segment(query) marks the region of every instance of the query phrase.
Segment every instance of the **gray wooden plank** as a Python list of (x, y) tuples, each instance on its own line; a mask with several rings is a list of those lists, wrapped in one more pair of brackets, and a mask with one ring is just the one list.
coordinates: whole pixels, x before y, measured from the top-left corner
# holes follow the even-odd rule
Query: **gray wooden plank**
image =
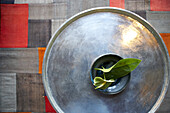
[(132, 11), (143, 11), (151, 9), (150, 8), (150, 0), (125, 0), (125, 9)]
[(26, 4), (35, 3), (53, 3), (53, 0), (15, 0), (15, 4), (19, 4), (28, 3)]
[(56, 18), (58, 19), (65, 18), (67, 17), (66, 13), (67, 15), (67, 4), (65, 3), (55, 3), (51, 4), (29, 4), (29, 19), (51, 19)]
[(161, 20), (159, 19), (164, 20), (170, 20), (170, 11), (147, 11), (147, 19), (150, 20)]
[(23, 111), (21, 112), (45, 112), (45, 104), (44, 93), (44, 89), (42, 81), (42, 76), (37, 74), (27, 74), (19, 73), (21, 74), (17, 74), (16, 78), (17, 82), (16, 88), (17, 92), (17, 111), (19, 112)]
[(67, 12), (68, 18), (80, 12), (81, 11), (91, 8), (97, 7), (108, 6), (109, 6), (109, 0), (69, 0), (67, 1), (68, 9), (67, 7), (68, 11)]
[(16, 110), (16, 74), (14, 73), (0, 73), (0, 112), (15, 112)]
[(51, 37), (51, 20), (29, 20), (28, 23), (28, 47), (46, 47), (46, 46), (49, 41)]
[(51, 33), (51, 37), (55, 32), (60, 26), (60, 25), (66, 21), (66, 19), (53, 19), (51, 23), (51, 28), (52, 26)]
[(148, 22), (152, 24), (150, 25), (154, 25), (152, 26), (155, 27), (156, 30), (160, 33), (170, 33), (170, 12), (165, 11), (163, 12), (159, 11), (161, 12), (157, 11), (147, 11), (146, 16)]
[(53, 0), (53, 3), (66, 3), (68, 1), (66, 0)]
[(55, 13), (54, 19), (66, 19), (67, 17), (67, 3), (56, 3), (54, 4), (55, 10), (54, 14)]
[(38, 67), (39, 69), (38, 64), (39, 66), (38, 57), (38, 52), (37, 48), (0, 48), (0, 72), (3, 73), (38, 73)]
[(55, 8), (53, 4), (29, 4), (29, 19), (51, 19), (55, 16), (54, 15)]

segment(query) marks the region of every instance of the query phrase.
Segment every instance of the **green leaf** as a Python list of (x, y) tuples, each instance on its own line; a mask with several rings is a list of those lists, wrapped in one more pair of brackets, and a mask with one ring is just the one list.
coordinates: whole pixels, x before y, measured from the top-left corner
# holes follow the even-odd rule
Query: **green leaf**
[(118, 62), (114, 65), (112, 66), (109, 72), (105, 73), (106, 79), (114, 79), (114, 80), (122, 77), (128, 74), (132, 71), (138, 66), (141, 61), (141, 60), (133, 58), (126, 58), (128, 59), (123, 59)]
[(106, 70), (103, 66), (102, 68), (104, 69), (96, 68), (95, 69), (95, 70), (99, 70), (104, 72), (105, 73), (112, 71), (111, 70), (114, 66), (113, 64), (113, 66), (107, 69)]
[(141, 60), (133, 58), (126, 58), (128, 59), (123, 59), (119, 61), (115, 64), (114, 65), (107, 69), (106, 70), (103, 66), (102, 69), (98, 68), (95, 68), (95, 70), (99, 70), (104, 72), (103, 73), (102, 77), (104, 77), (104, 79), (100, 77), (95, 77), (94, 80), (94, 84), (96, 87), (95, 89), (101, 88), (99, 89), (105, 89), (109, 87), (112, 83), (113, 82), (117, 79), (127, 75), (128, 74), (132, 71), (138, 66), (141, 61)]
[(107, 82), (102, 79), (104, 78), (99, 77), (95, 77), (94, 80), (94, 86), (96, 86), (95, 90), (96, 89), (103, 87), (106, 83)]
[(112, 83), (113, 82), (106, 82), (106, 84), (99, 88), (102, 89), (103, 89), (103, 90), (109, 87)]
[(100, 77), (95, 77), (94, 80), (94, 86), (96, 86), (95, 90), (96, 89), (100, 88), (101, 89), (105, 89), (111, 85), (113, 81), (114, 82), (116, 80), (110, 79), (111, 80), (106, 80)]

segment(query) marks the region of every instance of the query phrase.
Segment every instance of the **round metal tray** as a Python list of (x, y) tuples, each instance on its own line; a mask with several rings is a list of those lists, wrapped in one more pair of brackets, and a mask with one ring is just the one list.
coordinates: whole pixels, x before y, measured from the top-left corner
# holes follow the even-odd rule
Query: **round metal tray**
[[(57, 112), (76, 113), (113, 113), (111, 112), (121, 113), (125, 112), (134, 113), (155, 112), (161, 103), (165, 95), (168, 85), (168, 78), (170, 67), (168, 52), (164, 43), (160, 36), (156, 31), (149, 23), (139, 16), (129, 11), (117, 8), (107, 7), (100, 7), (91, 9), (81, 12), (67, 20), (55, 33), (49, 43), (44, 56), (43, 65), (43, 81), (46, 93), (52, 105)], [(120, 93), (116, 95), (106, 95), (94, 89), (90, 79), (90, 68), (96, 57), (109, 53), (121, 56), (123, 58), (137, 58), (142, 60), (139, 66), (132, 72), (130, 81), (124, 90)]]

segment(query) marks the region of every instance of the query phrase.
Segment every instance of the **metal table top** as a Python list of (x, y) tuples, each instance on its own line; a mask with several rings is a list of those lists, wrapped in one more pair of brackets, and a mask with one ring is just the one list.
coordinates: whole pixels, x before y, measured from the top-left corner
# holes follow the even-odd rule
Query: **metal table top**
[[(91, 9), (81, 12), (67, 20), (55, 33), (48, 45), (45, 54), (43, 64), (43, 82), (48, 97), (52, 105), (58, 112), (75, 113), (114, 113), (112, 112), (121, 113), (125, 112), (132, 113), (155, 112), (163, 100), (168, 86), (168, 78), (170, 67), (168, 52), (164, 43), (160, 36), (152, 26), (148, 22), (137, 15), (129, 11), (117, 8), (105, 7)], [(91, 83), (89, 71), (93, 61), (94, 61), (99, 55), (110, 53), (121, 56), (123, 58), (137, 58), (143, 60), (140, 64), (131, 74), (131, 78), (125, 90), (118, 94), (114, 95), (109, 95), (103, 94), (93, 88), (95, 87)]]

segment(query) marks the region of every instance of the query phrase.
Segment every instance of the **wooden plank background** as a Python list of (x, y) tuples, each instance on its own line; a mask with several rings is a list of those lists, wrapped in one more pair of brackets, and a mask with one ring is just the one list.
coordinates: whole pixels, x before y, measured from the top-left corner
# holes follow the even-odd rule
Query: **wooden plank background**
[[(49, 103), (44, 103), (49, 101), (44, 95), (44, 89), (42, 81), (42, 64), (44, 52), (47, 45), (51, 37), (58, 28), (64, 22), (69, 18), (79, 12), (90, 8), (97, 7), (113, 6), (129, 10), (141, 16), (152, 24), (161, 35), (170, 53), (170, 9), (169, 7), (170, 1), (166, 0), (1, 0), (1, 4), (16, 4), (20, 5), (24, 4), (28, 4), (29, 9), (28, 24), (28, 34), (23, 34), (27, 36), (27, 48), (0, 48), (0, 112), (35, 112), (40, 113), (53, 111)], [(157, 112), (158, 113), (170, 113), (170, 86), (163, 102)], [(17, 39), (18, 36), (14, 34), (12, 38), (14, 39), (14, 44)], [(17, 13), (17, 11), (12, 10), (11, 12)], [(8, 31), (9, 37), (12, 32)], [(14, 22), (10, 24), (16, 25), (16, 23)], [(19, 32), (18, 30), (14, 29), (15, 32)], [(21, 36), (19, 40), (23, 40)], [(2, 35), (0, 41), (1, 41)]]
[(37, 48), (0, 48), (0, 73), (37, 73), (38, 71), (38, 55), (37, 51), (38, 52)]
[(14, 73), (0, 73), (0, 112), (15, 112), (16, 110), (16, 104), (17, 106), (16, 97), (16, 74)]
[(28, 35), (28, 46), (29, 48), (42, 47), (46, 47), (46, 46), (49, 41), (51, 37), (51, 20), (31, 20), (31, 18), (28, 22), (28, 27), (29, 25), (28, 30), (29, 34)]
[(30, 74), (20, 73), (19, 75), (19, 72), (16, 76), (16, 80), (17, 82), (16, 86), (17, 96), (17, 111), (19, 112), (23, 111), (21, 112), (44, 112), (45, 110), (44, 106), (45, 106), (44, 94), (44, 90), (42, 80), (42, 76), (41, 76), (37, 74)]

